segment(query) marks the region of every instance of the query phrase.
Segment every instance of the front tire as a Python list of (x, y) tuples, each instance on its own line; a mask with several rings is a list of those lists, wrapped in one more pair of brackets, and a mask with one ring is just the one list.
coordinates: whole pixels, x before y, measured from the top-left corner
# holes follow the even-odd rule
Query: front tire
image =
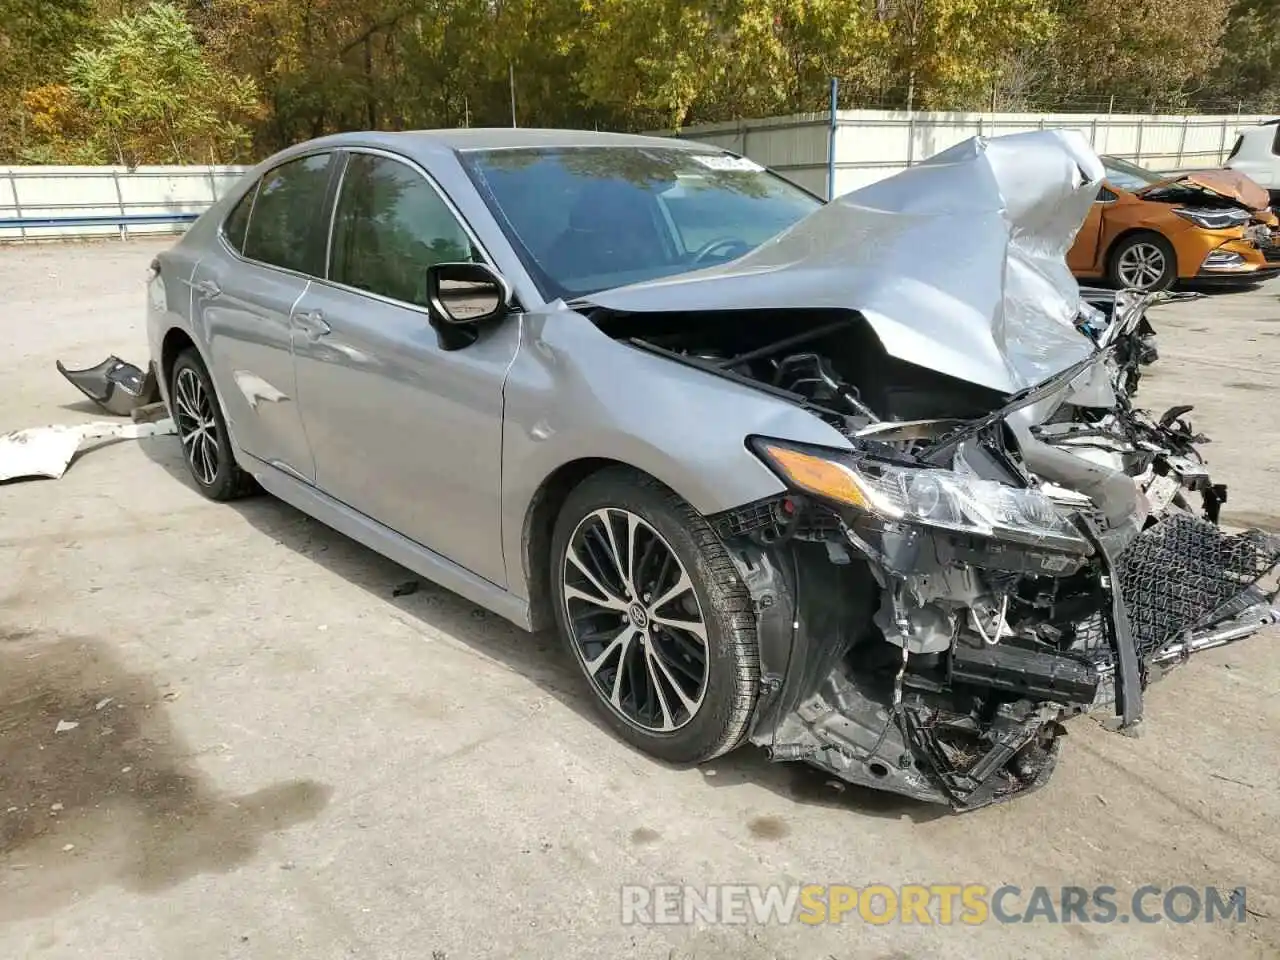
[(1120, 289), (1133, 289), (1148, 293), (1166, 290), (1177, 280), (1177, 263), (1175, 250), (1163, 236), (1152, 232), (1144, 232), (1129, 236), (1120, 241), (1112, 251), (1109, 262), (1109, 277), (1112, 284)]
[(170, 389), (170, 407), (182, 446), (184, 459), (198, 490), (209, 499), (222, 502), (238, 499), (253, 493), (257, 489), (252, 477), (239, 467), (233, 454), (230, 438), (212, 381), (199, 355), (192, 349), (186, 349), (176, 358), (171, 372)]
[(552, 539), (551, 585), (559, 633), (584, 677), (602, 716), (620, 737), (657, 758), (680, 764), (707, 761), (736, 747), (745, 736), (758, 694), (759, 659), (751, 598), (717, 535), (698, 512), (654, 479), (625, 468), (611, 468), (591, 476), (570, 493), (558, 517)]

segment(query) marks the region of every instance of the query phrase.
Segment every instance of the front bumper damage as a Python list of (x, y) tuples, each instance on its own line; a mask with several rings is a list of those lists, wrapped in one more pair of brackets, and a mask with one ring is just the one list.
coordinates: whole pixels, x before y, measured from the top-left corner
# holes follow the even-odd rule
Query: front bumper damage
[(1112, 730), (1132, 734), (1141, 723), (1148, 686), (1199, 651), (1245, 638), (1280, 620), (1280, 538), (1254, 530), (1232, 535), (1217, 526), (1228, 488), (1212, 479), (1185, 405), (1156, 418), (1132, 404), (1145, 368), (1154, 358), (1146, 312), (1154, 297), (1119, 293), (1102, 313), (1081, 309), (1081, 329), (1098, 349), (1093, 358), (1062, 371), (979, 420), (871, 424), (851, 437), (873, 458), (875, 445), (919, 466), (937, 465), (996, 477), (1003, 463), (1047, 496), (1080, 537), (1028, 539), (986, 536), (905, 520), (793, 491), (713, 518), (756, 602), (763, 689), (749, 738), (776, 759), (806, 762), (853, 783), (969, 811), (1035, 790), (1051, 777), (1070, 718), (1091, 713)]
[(1193, 653), (1246, 637), (1279, 619), (1275, 573), (1280, 564), (1280, 541), (1258, 532), (1230, 536), (1206, 520), (1178, 512), (1157, 521), (1115, 555), (1087, 518), (1095, 554), (1082, 559), (860, 519), (791, 497), (746, 508), (715, 518), (756, 601), (762, 668), (762, 695), (750, 739), (777, 760), (805, 761), (848, 782), (969, 811), (1043, 786), (1052, 774), (1069, 718), (1092, 712), (1111, 729), (1130, 732), (1141, 722), (1146, 687)]

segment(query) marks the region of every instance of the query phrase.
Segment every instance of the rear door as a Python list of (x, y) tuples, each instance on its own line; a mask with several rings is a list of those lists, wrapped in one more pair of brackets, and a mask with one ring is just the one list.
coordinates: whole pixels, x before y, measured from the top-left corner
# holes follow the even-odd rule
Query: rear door
[(294, 342), (300, 406), (315, 459), (317, 486), (329, 495), (496, 584), (506, 585), (500, 534), (500, 474), (504, 380), (519, 341), (518, 316), (482, 332), (477, 342), (463, 350), (441, 351), (426, 312), (426, 270), (429, 264), (483, 259), (477, 242), (443, 193), (421, 168), (385, 153), (354, 151), (349, 155), (335, 204), (327, 281), (314, 281), (295, 310)]
[(238, 446), (247, 453), (307, 481), (314, 483), (315, 467), (298, 408), (292, 345), (292, 312), (308, 286), (309, 276), (323, 271), (325, 223), (324, 212), (335, 156), (329, 151), (291, 160), (269, 171), (231, 212), (221, 231), (221, 241), (200, 263), (193, 278), (193, 314), (204, 328), (212, 376)]

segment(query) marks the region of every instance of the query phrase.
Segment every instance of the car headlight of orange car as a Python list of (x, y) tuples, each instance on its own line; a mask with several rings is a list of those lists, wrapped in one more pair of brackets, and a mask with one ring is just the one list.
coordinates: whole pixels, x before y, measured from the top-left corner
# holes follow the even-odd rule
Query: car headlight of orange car
[(1253, 218), (1246, 210), (1233, 209), (1177, 208), (1172, 211), (1177, 215), (1189, 221), (1202, 228), (1212, 230), (1222, 230), (1240, 226)]

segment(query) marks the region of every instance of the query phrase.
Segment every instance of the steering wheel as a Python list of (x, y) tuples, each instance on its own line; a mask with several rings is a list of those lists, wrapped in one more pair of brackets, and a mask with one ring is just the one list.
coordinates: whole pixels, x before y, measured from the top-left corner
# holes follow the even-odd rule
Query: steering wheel
[(749, 252), (753, 247), (741, 239), (734, 237), (725, 236), (714, 239), (704, 245), (693, 255), (692, 263), (696, 265), (701, 263), (714, 252), (723, 248), (725, 253), (725, 259), (731, 259)]

